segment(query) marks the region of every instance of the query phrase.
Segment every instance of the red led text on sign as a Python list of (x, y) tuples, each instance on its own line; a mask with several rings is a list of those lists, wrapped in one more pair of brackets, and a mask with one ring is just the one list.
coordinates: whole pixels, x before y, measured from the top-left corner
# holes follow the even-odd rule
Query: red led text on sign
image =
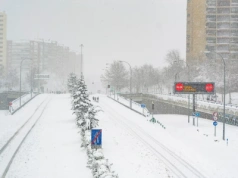
[(183, 84), (181, 83), (177, 83), (176, 86), (176, 91), (182, 91), (183, 89)]
[(213, 84), (209, 83), (210, 84), (206, 84), (206, 91), (208, 92), (212, 92), (214, 88)]

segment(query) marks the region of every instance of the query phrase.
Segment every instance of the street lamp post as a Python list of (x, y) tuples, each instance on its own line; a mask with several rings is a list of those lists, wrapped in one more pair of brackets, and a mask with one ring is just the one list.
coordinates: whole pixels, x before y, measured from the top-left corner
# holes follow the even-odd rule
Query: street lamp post
[(83, 44), (80, 45), (81, 49), (81, 75), (83, 75), (83, 53), (82, 48), (84, 47)]
[[(188, 124), (190, 121), (190, 94), (188, 94)], [(190, 77), (189, 66), (184, 60), (176, 60), (179, 62), (180, 61), (184, 62), (187, 68), (188, 72), (188, 81), (190, 81)], [(193, 97), (195, 98), (194, 94)], [(176, 79), (175, 80), (176, 82)], [(194, 102), (194, 99), (193, 100)]]
[(131, 66), (128, 62), (124, 61), (120, 61), (118, 62), (123, 62), (129, 65), (130, 69), (130, 108), (132, 108), (132, 101), (131, 97), (132, 89), (132, 70)]
[(20, 65), (20, 93), (19, 102), (21, 108), (21, 77), (22, 65), (23, 61), (27, 59), (22, 59)]
[(177, 72), (175, 75), (175, 83), (177, 80), (177, 75), (181, 72)]
[(226, 72), (225, 74), (226, 69), (225, 66), (226, 66), (225, 61), (222, 55), (218, 53), (217, 53), (214, 51), (209, 51), (212, 52), (220, 56), (223, 62), (224, 68), (223, 73), (224, 71), (223, 75), (224, 83), (224, 92), (223, 96), (224, 94), (223, 99), (223, 140), (225, 140), (225, 120), (226, 122), (225, 117), (225, 93), (226, 95), (225, 90), (226, 92), (225, 87), (225, 76)]

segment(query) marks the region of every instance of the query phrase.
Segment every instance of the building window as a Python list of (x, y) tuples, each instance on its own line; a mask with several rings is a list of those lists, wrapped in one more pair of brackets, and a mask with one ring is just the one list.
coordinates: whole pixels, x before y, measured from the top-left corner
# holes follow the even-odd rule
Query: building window
[(231, 38), (231, 43), (238, 44), (238, 38)]
[(231, 13), (238, 13), (238, 7), (232, 7), (231, 9)]
[(216, 6), (216, 0), (207, 0), (207, 6)]
[(230, 12), (230, 8), (218, 8), (217, 11), (218, 14), (229, 14)]
[(233, 51), (238, 51), (238, 45), (231, 45), (230, 50)]
[(218, 16), (217, 17), (217, 21), (226, 22), (230, 20), (230, 16), (228, 15), (220, 15)]
[(238, 53), (232, 53), (231, 55), (231, 59), (236, 59), (236, 61), (238, 57)]
[(231, 30), (231, 36), (236, 36), (237, 38), (238, 34), (238, 30)]
[(217, 51), (229, 51), (229, 45), (218, 45), (217, 47)]
[(231, 26), (231, 28), (238, 28), (238, 23), (232, 23)]
[(208, 22), (207, 24), (206, 22), (206, 26), (209, 28), (216, 28), (216, 23), (212, 22)]
[(208, 36), (216, 36), (216, 31), (214, 30), (207, 30), (206, 33)]
[(217, 28), (220, 29), (229, 29), (230, 27), (230, 23), (226, 22), (228, 23), (225, 22), (221, 22), (223, 23), (217, 23)]
[(237, 6), (238, 4), (238, 0), (232, 0), (232, 2), (231, 2), (233, 6)]
[(217, 38), (217, 43), (220, 44), (228, 44), (230, 41), (230, 39), (228, 38)]
[(211, 22), (216, 21), (216, 15), (207, 15), (206, 17), (207, 21), (213, 21)]
[(238, 15), (231, 15), (231, 21), (233, 21), (237, 22), (238, 20)]
[(207, 42), (208, 43), (216, 43), (216, 38), (214, 37), (208, 37), (206, 38)]
[(215, 50), (215, 46), (206, 46), (206, 50), (209, 51), (214, 51)]
[(229, 37), (229, 33), (230, 35), (229, 31), (225, 30), (221, 30), (223, 31), (217, 31), (217, 36), (221, 37), (225, 36), (223, 37)]
[(219, 1), (217, 2), (217, 6), (230, 6), (230, 0), (228, 1), (229, 0), (226, 1), (222, 0), (224, 1)]
[(216, 8), (207, 8), (207, 13), (210, 14), (216, 14)]

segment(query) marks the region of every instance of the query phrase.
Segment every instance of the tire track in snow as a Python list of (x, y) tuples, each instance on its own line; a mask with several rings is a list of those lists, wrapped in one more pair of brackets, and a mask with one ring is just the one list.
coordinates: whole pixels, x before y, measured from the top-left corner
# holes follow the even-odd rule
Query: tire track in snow
[[(178, 177), (185, 177), (191, 178), (191, 176), (204, 178), (206, 177), (190, 164), (180, 157), (173, 152), (164, 145), (147, 133), (139, 126), (131, 121), (130, 121), (116, 110), (108, 104), (103, 101), (103, 105), (106, 107), (102, 107), (111, 115), (115, 117), (115, 118), (112, 117), (113, 120), (120, 123), (122, 125), (129, 131), (134, 135), (148, 147), (156, 154), (160, 156), (156, 156), (165, 163), (165, 164), (170, 170), (172, 172)], [(149, 143), (148, 139), (157, 145), (164, 151), (175, 161), (171, 160), (170, 160), (156, 149), (156, 148)], [(138, 133), (138, 132), (142, 132), (140, 133), (144, 135), (143, 136), (147, 137), (146, 139), (142, 138)], [(174, 163), (174, 161), (180, 164), (180, 170)], [(120, 118), (125, 118), (127, 122), (131, 123), (130, 124), (126, 123)], [(136, 127), (136, 131), (131, 128), (135, 127), (134, 128)], [(107, 108), (111, 108), (111, 110), (109, 109)], [(181, 169), (182, 166), (182, 171)]]
[[(33, 124), (27, 132), (14, 152), (10, 157), (11, 157), (8, 163), (7, 162), (7, 166), (4, 169), (3, 174), (2, 172), (1, 178), (5, 178), (14, 159), (19, 150), (27, 137), (35, 126), (40, 119), (49, 103), (51, 101), (52, 97), (47, 101), (47, 102), (40, 114), (40, 115)], [(27, 122), (19, 129), (21, 130), (28, 122), (33, 116), (39, 108), (40, 106), (36, 109), (35, 113), (27, 120)], [(12, 142), (16, 139), (12, 139), (19, 133), (21, 132), (17, 132), (17, 133), (11, 140), (8, 144), (7, 146)], [(42, 104), (44, 101), (41, 103)]]

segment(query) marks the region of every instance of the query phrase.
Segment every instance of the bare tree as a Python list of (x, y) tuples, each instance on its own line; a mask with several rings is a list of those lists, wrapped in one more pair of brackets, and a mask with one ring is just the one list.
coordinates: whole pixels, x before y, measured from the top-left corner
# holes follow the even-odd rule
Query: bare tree
[(169, 65), (173, 65), (175, 61), (177, 61), (182, 60), (182, 59), (178, 50), (172, 50), (168, 52), (166, 56), (166, 61), (167, 61)]
[(117, 90), (119, 91), (127, 86), (130, 86), (128, 85), (129, 83), (128, 72), (123, 64), (123, 63), (116, 61), (110, 65), (109, 69), (105, 71), (104, 75), (101, 76), (101, 81), (105, 83), (106, 82), (112, 86)]
[(18, 86), (19, 78), (17, 74), (16, 69), (8, 69), (8, 70), (5, 76), (5, 85), (8, 90), (13, 90), (11, 89), (15, 87)]

